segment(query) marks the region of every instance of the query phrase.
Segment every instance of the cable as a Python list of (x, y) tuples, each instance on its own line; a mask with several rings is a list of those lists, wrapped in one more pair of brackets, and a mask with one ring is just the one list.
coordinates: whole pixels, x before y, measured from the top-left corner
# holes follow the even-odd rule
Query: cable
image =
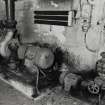
[(39, 77), (40, 71), (44, 76), (45, 77), (46, 77), (45, 73), (38, 67), (37, 66), (37, 70), (36, 69), (36, 65), (35, 68), (36, 72), (37, 72), (36, 83), (36, 87), (35, 85), (37, 93), (40, 94), (40, 92), (38, 88), (39, 81)]
[(90, 51), (91, 52), (96, 53), (98, 51), (96, 50), (92, 50), (92, 49), (88, 47), (86, 40), (88, 30), (85, 34), (84, 41), (86, 49)]
[[(98, 52), (99, 49), (95, 50), (94, 50), (90, 48), (89, 47), (86, 41), (87, 39), (87, 32), (88, 34), (90, 27), (91, 29), (91, 25), (86, 32), (85, 33), (84, 37), (84, 41), (86, 49), (90, 51), (91, 52), (95, 53)], [(91, 24), (92, 14), (93, 10), (93, 6), (91, 4), (91, 9), (90, 13), (91, 11), (90, 15), (91, 13), (90, 18), (90, 24)], [(101, 36), (100, 39), (101, 41)], [(88, 2), (89, 2), (89, 1), (88, 0)]]
[[(37, 67), (37, 72), (36, 85), (36, 90), (39, 95), (40, 93), (40, 92), (38, 88), (39, 78), (39, 69)], [(36, 67), (35, 68), (36, 70)]]

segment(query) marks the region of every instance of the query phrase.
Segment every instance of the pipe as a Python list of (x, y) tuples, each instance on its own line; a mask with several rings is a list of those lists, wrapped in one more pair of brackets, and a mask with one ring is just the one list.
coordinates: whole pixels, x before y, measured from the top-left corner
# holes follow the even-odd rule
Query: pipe
[(15, 33), (11, 30), (8, 30), (7, 34), (6, 35), (2, 41), (0, 43), (0, 52), (1, 56), (5, 57), (9, 57), (11, 53), (8, 47), (8, 44), (11, 40), (14, 34)]
[(7, 21), (10, 22), (14, 21), (15, 19), (15, 0), (5, 0), (6, 12)]
[[(5, 36), (3, 36), (2, 40), (0, 42), (0, 52), (1, 56), (5, 57), (9, 57), (11, 53), (11, 52), (8, 47), (8, 45), (12, 38), (13, 38), (14, 32), (12, 29), (7, 29), (7, 32)], [(13, 23), (14, 25), (15, 17), (15, 0), (5, 0), (6, 12), (6, 20), (7, 24), (5, 25), (9, 26), (7, 25), (12, 26)], [(10, 27), (8, 28), (12, 28), (14, 27)]]

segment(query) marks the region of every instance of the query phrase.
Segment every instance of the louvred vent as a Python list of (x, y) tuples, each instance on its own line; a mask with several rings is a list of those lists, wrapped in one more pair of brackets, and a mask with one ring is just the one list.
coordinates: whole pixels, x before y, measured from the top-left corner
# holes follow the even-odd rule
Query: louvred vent
[(71, 26), (72, 22), (73, 15), (73, 11), (34, 11), (35, 16), (34, 17), (35, 20), (34, 21), (35, 24), (41, 24), (56, 25), (67, 26)]

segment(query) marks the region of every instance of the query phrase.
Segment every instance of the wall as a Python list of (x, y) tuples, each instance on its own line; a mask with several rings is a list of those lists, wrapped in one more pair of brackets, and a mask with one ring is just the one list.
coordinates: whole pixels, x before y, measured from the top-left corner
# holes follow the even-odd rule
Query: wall
[[(76, 62), (78, 66), (76, 67), (80, 70), (83, 69), (87, 70), (88, 69), (94, 68), (95, 66), (96, 61), (100, 58), (99, 53), (104, 50), (104, 23), (104, 14), (103, 16), (104, 8), (104, 0), (101, 2), (98, 0), (93, 0), (92, 4), (91, 1), (91, 0), (89, 0), (90, 2), (87, 3), (87, 0), (81, 0), (81, 3), (80, 2), (80, 0), (18, 0), (16, 3), (16, 17), (17, 23), (18, 21), (17, 27), (21, 35), (22, 40), (24, 43), (31, 42), (43, 42), (51, 44), (55, 44), (56, 43), (59, 47), (60, 45), (63, 50), (67, 50), (70, 54), (73, 53), (75, 57), (75, 59), (79, 60), (79, 62)], [(74, 23), (72, 27), (57, 26), (43, 25), (38, 24), (34, 24), (34, 15), (33, 11), (36, 10), (47, 10), (45, 9), (50, 10), (68, 10), (68, 11), (72, 9), (77, 11), (77, 15), (76, 16), (77, 20), (76, 23)], [(90, 13), (87, 12), (89, 12), (84, 6), (84, 10), (81, 16), (81, 10), (80, 3), (82, 6), (86, 4), (87, 4), (91, 5), (94, 9), (92, 11), (91, 28), (90, 26), (88, 32), (83, 32), (82, 29), (83, 22), (84, 18), (88, 18)], [(2, 11), (4, 7), (2, 4), (2, 0), (0, 2), (0, 18), (5, 15)], [(100, 14), (101, 15), (98, 15), (99, 11), (101, 11)], [(99, 22), (98, 26), (97, 23), (97, 22)], [(88, 34), (87, 35), (87, 36), (84, 35)], [(88, 45), (85, 44), (87, 43)]]

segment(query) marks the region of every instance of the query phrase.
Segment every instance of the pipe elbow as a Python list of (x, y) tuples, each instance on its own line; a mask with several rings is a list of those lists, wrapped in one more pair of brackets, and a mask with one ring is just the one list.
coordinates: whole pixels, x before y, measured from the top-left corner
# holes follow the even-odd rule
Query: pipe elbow
[(4, 38), (1, 40), (0, 45), (0, 52), (1, 56), (5, 57), (9, 57), (11, 53), (11, 52), (8, 47), (8, 44), (11, 40), (13, 36), (14, 32), (12, 30), (8, 30), (8, 31)]

